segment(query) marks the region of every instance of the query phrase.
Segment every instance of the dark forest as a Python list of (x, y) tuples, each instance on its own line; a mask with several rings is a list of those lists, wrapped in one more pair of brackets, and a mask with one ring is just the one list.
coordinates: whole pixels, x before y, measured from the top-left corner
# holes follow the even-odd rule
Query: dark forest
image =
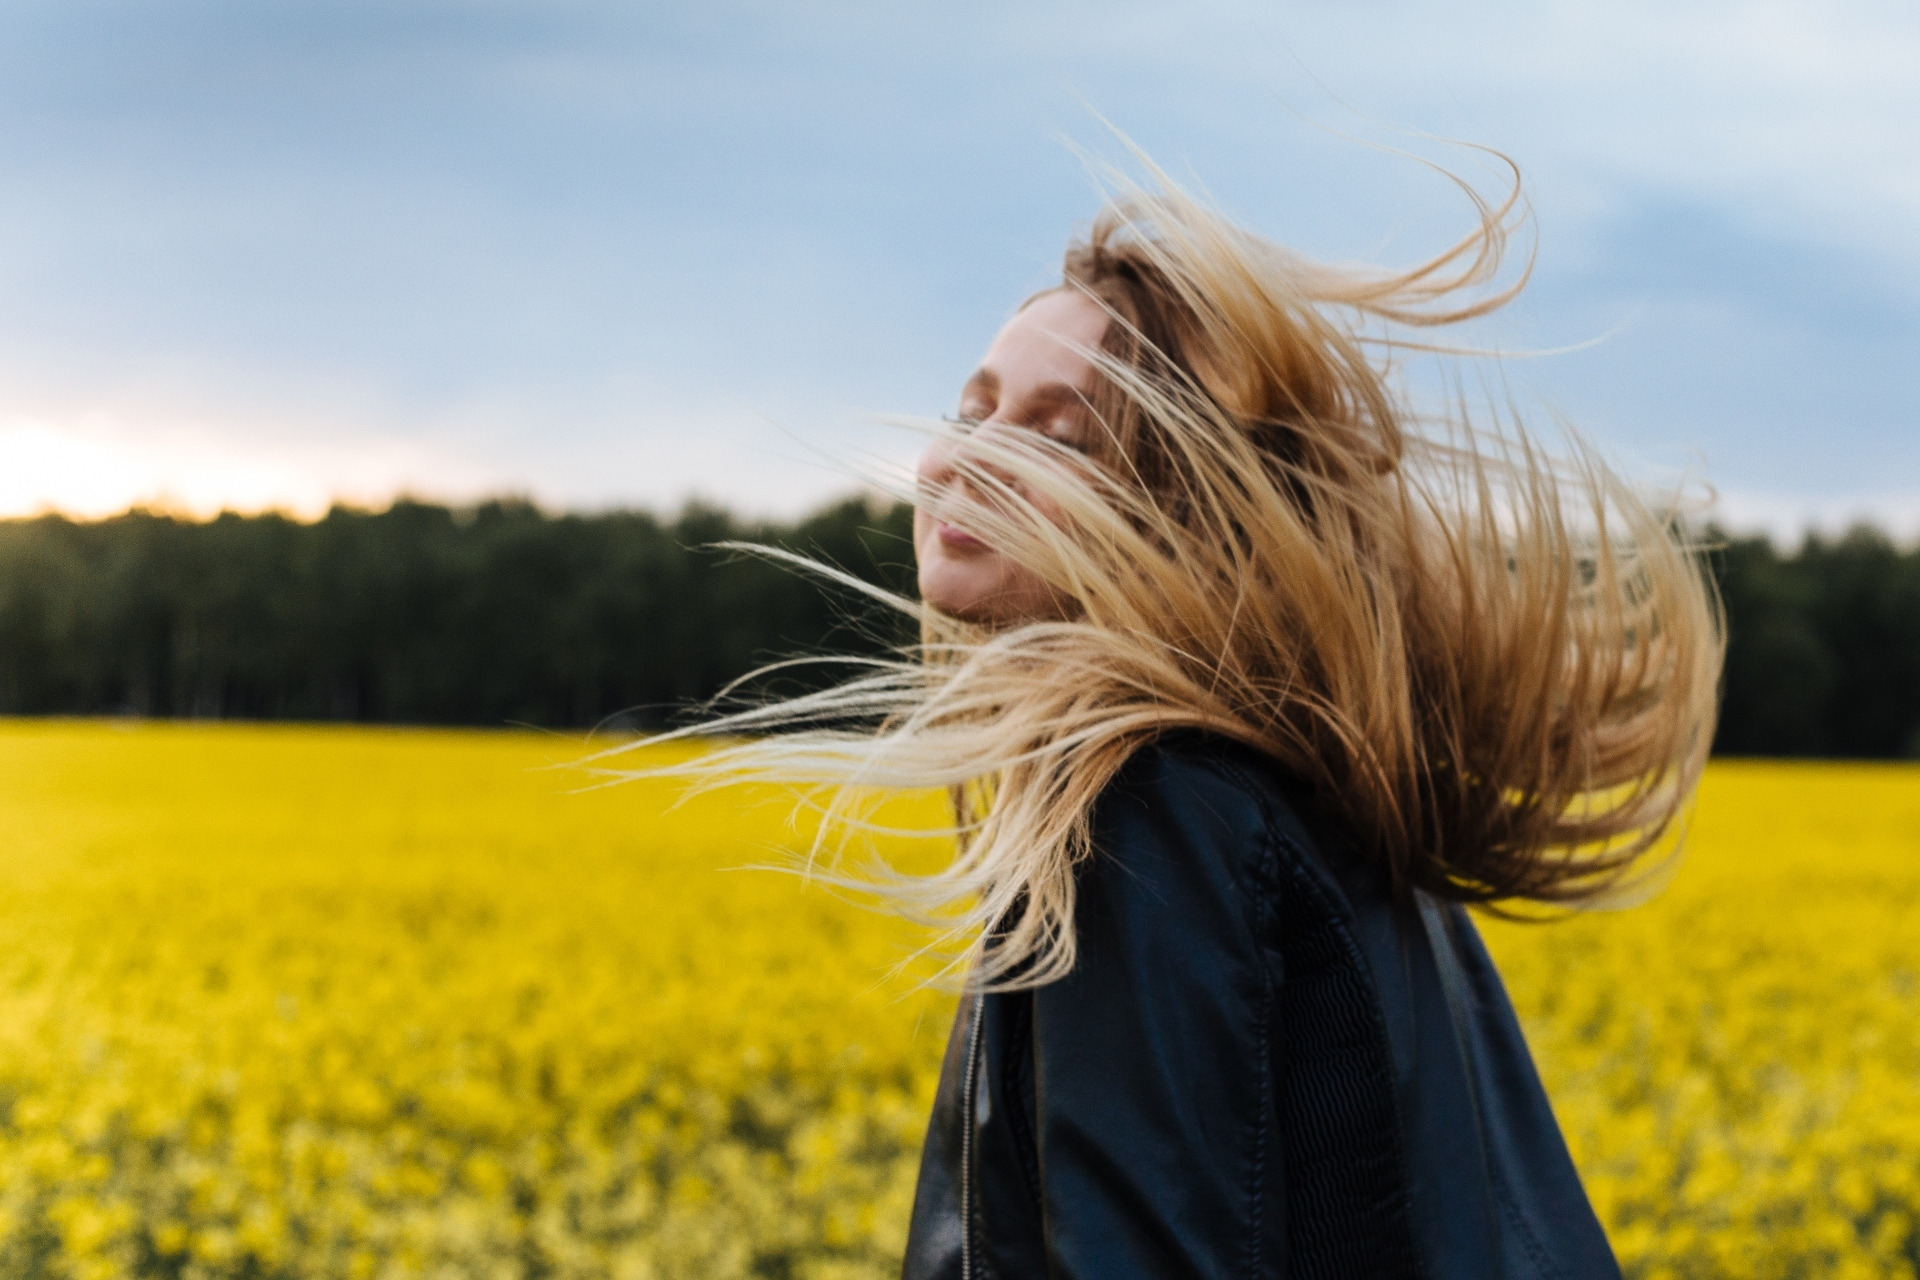
[[(755, 667), (790, 654), (876, 652), (906, 638), (899, 619), (847, 589), (832, 589), (762, 557), (712, 547), (732, 539), (790, 547), (897, 590), (912, 589), (909, 510), (848, 501), (791, 524), (747, 522), (712, 507), (691, 506), (670, 520), (639, 512), (555, 516), (517, 500), (461, 509), (404, 501), (378, 513), (339, 507), (312, 524), (272, 515), (192, 521), (138, 511), (94, 523), (51, 517), (0, 522), (0, 714), (90, 714), (487, 725), (660, 727)], [(1729, 646), (1717, 751), (1724, 754), (1876, 758), (1920, 757), (1920, 549), (1902, 549), (1870, 529), (1810, 539), (1785, 552), (1763, 538), (1722, 538), (1710, 560), (1728, 615)], [(786, 686), (829, 677), (831, 670), (785, 675)]]

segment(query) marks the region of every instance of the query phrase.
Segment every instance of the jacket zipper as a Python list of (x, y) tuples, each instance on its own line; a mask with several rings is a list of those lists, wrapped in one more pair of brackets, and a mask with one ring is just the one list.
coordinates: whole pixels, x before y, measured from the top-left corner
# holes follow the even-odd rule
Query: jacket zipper
[(978, 1063), (982, 1018), (981, 997), (977, 992), (974, 997), (963, 1098), (962, 1119), (963, 1123), (960, 1182), (962, 1280), (973, 1280), (971, 1180), (973, 1161), (972, 1143), (975, 1125)]

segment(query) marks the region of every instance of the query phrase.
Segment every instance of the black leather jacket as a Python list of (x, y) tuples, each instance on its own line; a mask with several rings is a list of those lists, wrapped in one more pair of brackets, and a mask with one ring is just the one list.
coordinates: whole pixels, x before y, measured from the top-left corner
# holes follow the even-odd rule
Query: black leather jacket
[(955, 1021), (922, 1161), (904, 1270), (905, 1280), (1120, 1280), (1131, 1277), (1456, 1277), (1491, 1280), (1618, 1278), (1618, 1267), (1576, 1175), (1501, 983), (1464, 911), (1427, 901), (1396, 903), (1381, 876), (1342, 851), (1337, 827), (1317, 819), (1303, 792), (1256, 754), (1218, 740), (1183, 734), (1138, 752), (1095, 804), (1094, 855), (1078, 872), (1076, 968), (1064, 979), (1036, 990), (967, 997)]

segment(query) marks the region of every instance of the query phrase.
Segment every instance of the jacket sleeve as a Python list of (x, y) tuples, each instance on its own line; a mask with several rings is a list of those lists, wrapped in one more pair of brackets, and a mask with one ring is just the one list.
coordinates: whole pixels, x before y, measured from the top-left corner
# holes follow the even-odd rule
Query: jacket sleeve
[(1284, 1182), (1274, 1099), (1279, 958), (1262, 944), (1267, 827), (1257, 797), (1212, 767), (1163, 746), (1137, 754), (1095, 804), (1092, 853), (1078, 873), (1075, 915), (1079, 958), (1069, 976), (1034, 992), (1034, 1099), (1049, 1273), (1060, 1280), (1120, 1280), (1127, 1277), (1277, 1277), (1285, 1274)]

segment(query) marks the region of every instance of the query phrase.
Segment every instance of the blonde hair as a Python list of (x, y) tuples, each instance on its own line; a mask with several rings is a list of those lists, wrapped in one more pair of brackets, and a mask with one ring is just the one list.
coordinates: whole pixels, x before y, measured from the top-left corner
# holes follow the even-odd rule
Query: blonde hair
[(756, 735), (677, 769), (705, 779), (776, 778), (828, 784), (827, 816), (855, 821), (858, 789), (948, 787), (956, 798), (957, 854), (931, 875), (825, 860), (828, 879), (869, 889), (942, 928), (936, 943), (996, 939), (970, 955), (986, 986), (1038, 986), (1074, 965), (1074, 866), (1089, 856), (1092, 802), (1131, 753), (1172, 729), (1200, 729), (1248, 744), (1306, 783), (1398, 885), (1468, 902), (1581, 902), (1619, 888), (1680, 814), (1701, 772), (1712, 734), (1721, 645), (1718, 609), (1674, 512), (1651, 505), (1574, 435), (1551, 456), (1508, 410), (1472, 422), (1462, 395), (1441, 415), (1419, 414), (1394, 379), (1403, 352), (1452, 350), (1407, 335), (1491, 312), (1521, 287), (1491, 288), (1523, 211), (1518, 178), (1498, 205), (1474, 196), (1477, 225), (1448, 251), (1405, 272), (1317, 264), (1235, 226), (1158, 176), (1155, 189), (1127, 188), (1067, 252), (1061, 287), (1085, 294), (1110, 315), (1088, 408), (1096, 445), (1083, 454), (1033, 432), (968, 433), (966, 423), (925, 426), (955, 439), (956, 467), (973, 495), (966, 525), (1051, 587), (1062, 616), (987, 629), (877, 590), (833, 569), (786, 557), (917, 617), (921, 641), (826, 691), (752, 708), (681, 731)]

